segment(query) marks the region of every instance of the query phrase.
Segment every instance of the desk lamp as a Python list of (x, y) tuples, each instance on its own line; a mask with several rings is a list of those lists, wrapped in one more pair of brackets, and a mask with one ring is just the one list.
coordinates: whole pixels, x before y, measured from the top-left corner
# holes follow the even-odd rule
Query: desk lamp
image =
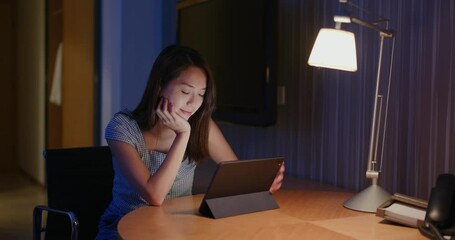
[[(334, 17), (335, 25), (335, 29), (323, 28), (320, 31), (316, 39), (308, 61), (309, 65), (313, 66), (355, 72), (357, 68), (356, 50), (354, 33), (347, 31), (341, 30), (341, 24), (355, 23), (378, 32), (380, 40), (379, 57), (377, 71), (376, 83), (369, 149), (366, 177), (372, 181), (371, 185), (344, 203), (344, 207), (354, 210), (366, 212), (376, 212), (378, 206), (390, 198), (390, 194), (378, 185), (379, 172), (381, 171), (382, 162), (387, 119), (393, 57), (395, 37), (394, 39), (394, 31), (380, 27), (380, 24), (388, 24), (389, 19), (380, 18), (376, 21), (370, 22), (357, 18), (353, 17), (346, 12), (348, 5), (352, 6), (366, 12), (365, 10), (354, 4), (345, 0), (340, 0), (340, 11)], [(392, 39), (392, 48), (390, 58), (390, 67), (388, 75), (388, 79), (385, 104), (385, 108), (383, 111), (383, 95), (380, 91), (381, 69), (383, 47), (385, 38)], [(378, 145), (382, 138), (380, 164), (377, 168)], [(380, 123), (384, 117), (384, 123)]]

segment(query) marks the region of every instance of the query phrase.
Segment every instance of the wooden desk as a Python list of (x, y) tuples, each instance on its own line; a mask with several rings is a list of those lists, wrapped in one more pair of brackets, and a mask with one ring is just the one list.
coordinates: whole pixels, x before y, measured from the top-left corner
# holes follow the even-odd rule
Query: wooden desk
[(353, 193), (330, 191), (291, 189), (283, 189), (273, 194), (281, 209), (266, 211), (218, 219), (207, 218), (198, 214), (198, 208), (203, 196), (197, 195), (168, 200), (160, 207), (142, 207), (124, 216), (120, 221), (118, 227), (119, 236), (124, 240), (157, 239), (257, 239), (261, 240), (268, 239), (368, 239), (407, 239), (425, 239), (417, 229), (397, 225), (387, 222), (371, 213), (364, 213), (350, 210), (343, 207), (343, 202), (351, 197)]

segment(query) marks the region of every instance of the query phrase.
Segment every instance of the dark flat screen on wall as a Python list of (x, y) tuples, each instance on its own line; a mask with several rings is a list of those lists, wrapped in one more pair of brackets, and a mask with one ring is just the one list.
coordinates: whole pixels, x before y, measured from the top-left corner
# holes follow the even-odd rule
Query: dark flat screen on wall
[(275, 53), (276, 5), (274, 0), (210, 0), (204, 1), (184, 0), (177, 3), (178, 14), (177, 25), (177, 43), (195, 48), (206, 58), (212, 70), (216, 85), (217, 106), (213, 117), (217, 120), (249, 125), (264, 126), (274, 124), (276, 117), (276, 108)]

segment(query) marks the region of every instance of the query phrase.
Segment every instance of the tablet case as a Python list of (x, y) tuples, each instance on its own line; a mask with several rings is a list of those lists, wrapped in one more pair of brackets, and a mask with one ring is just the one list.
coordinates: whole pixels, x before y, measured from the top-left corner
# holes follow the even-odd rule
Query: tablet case
[(269, 190), (284, 160), (282, 157), (272, 158), (223, 162), (219, 164), (206, 194), (200, 205), (199, 211), (202, 215), (213, 218), (220, 218), (249, 213), (280, 208), (279, 207)]

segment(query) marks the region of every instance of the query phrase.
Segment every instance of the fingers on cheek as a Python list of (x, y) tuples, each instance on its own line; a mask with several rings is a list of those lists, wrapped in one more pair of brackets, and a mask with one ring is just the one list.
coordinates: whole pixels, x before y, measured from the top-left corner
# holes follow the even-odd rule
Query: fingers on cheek
[(163, 110), (163, 104), (161, 100), (157, 106), (156, 111), (157, 114), (162, 114)]
[(157, 115), (162, 118), (165, 116), (165, 112), (160, 108), (159, 107), (156, 111)]
[(161, 112), (159, 111), (157, 111), (157, 115), (159, 119), (163, 120), (163, 116)]
[(168, 102), (167, 106), (167, 110), (172, 113), (173, 108), (173, 104), (170, 102)]
[(165, 111), (167, 106), (167, 103), (165, 99), (161, 101), (161, 104), (160, 109), (163, 111)]

